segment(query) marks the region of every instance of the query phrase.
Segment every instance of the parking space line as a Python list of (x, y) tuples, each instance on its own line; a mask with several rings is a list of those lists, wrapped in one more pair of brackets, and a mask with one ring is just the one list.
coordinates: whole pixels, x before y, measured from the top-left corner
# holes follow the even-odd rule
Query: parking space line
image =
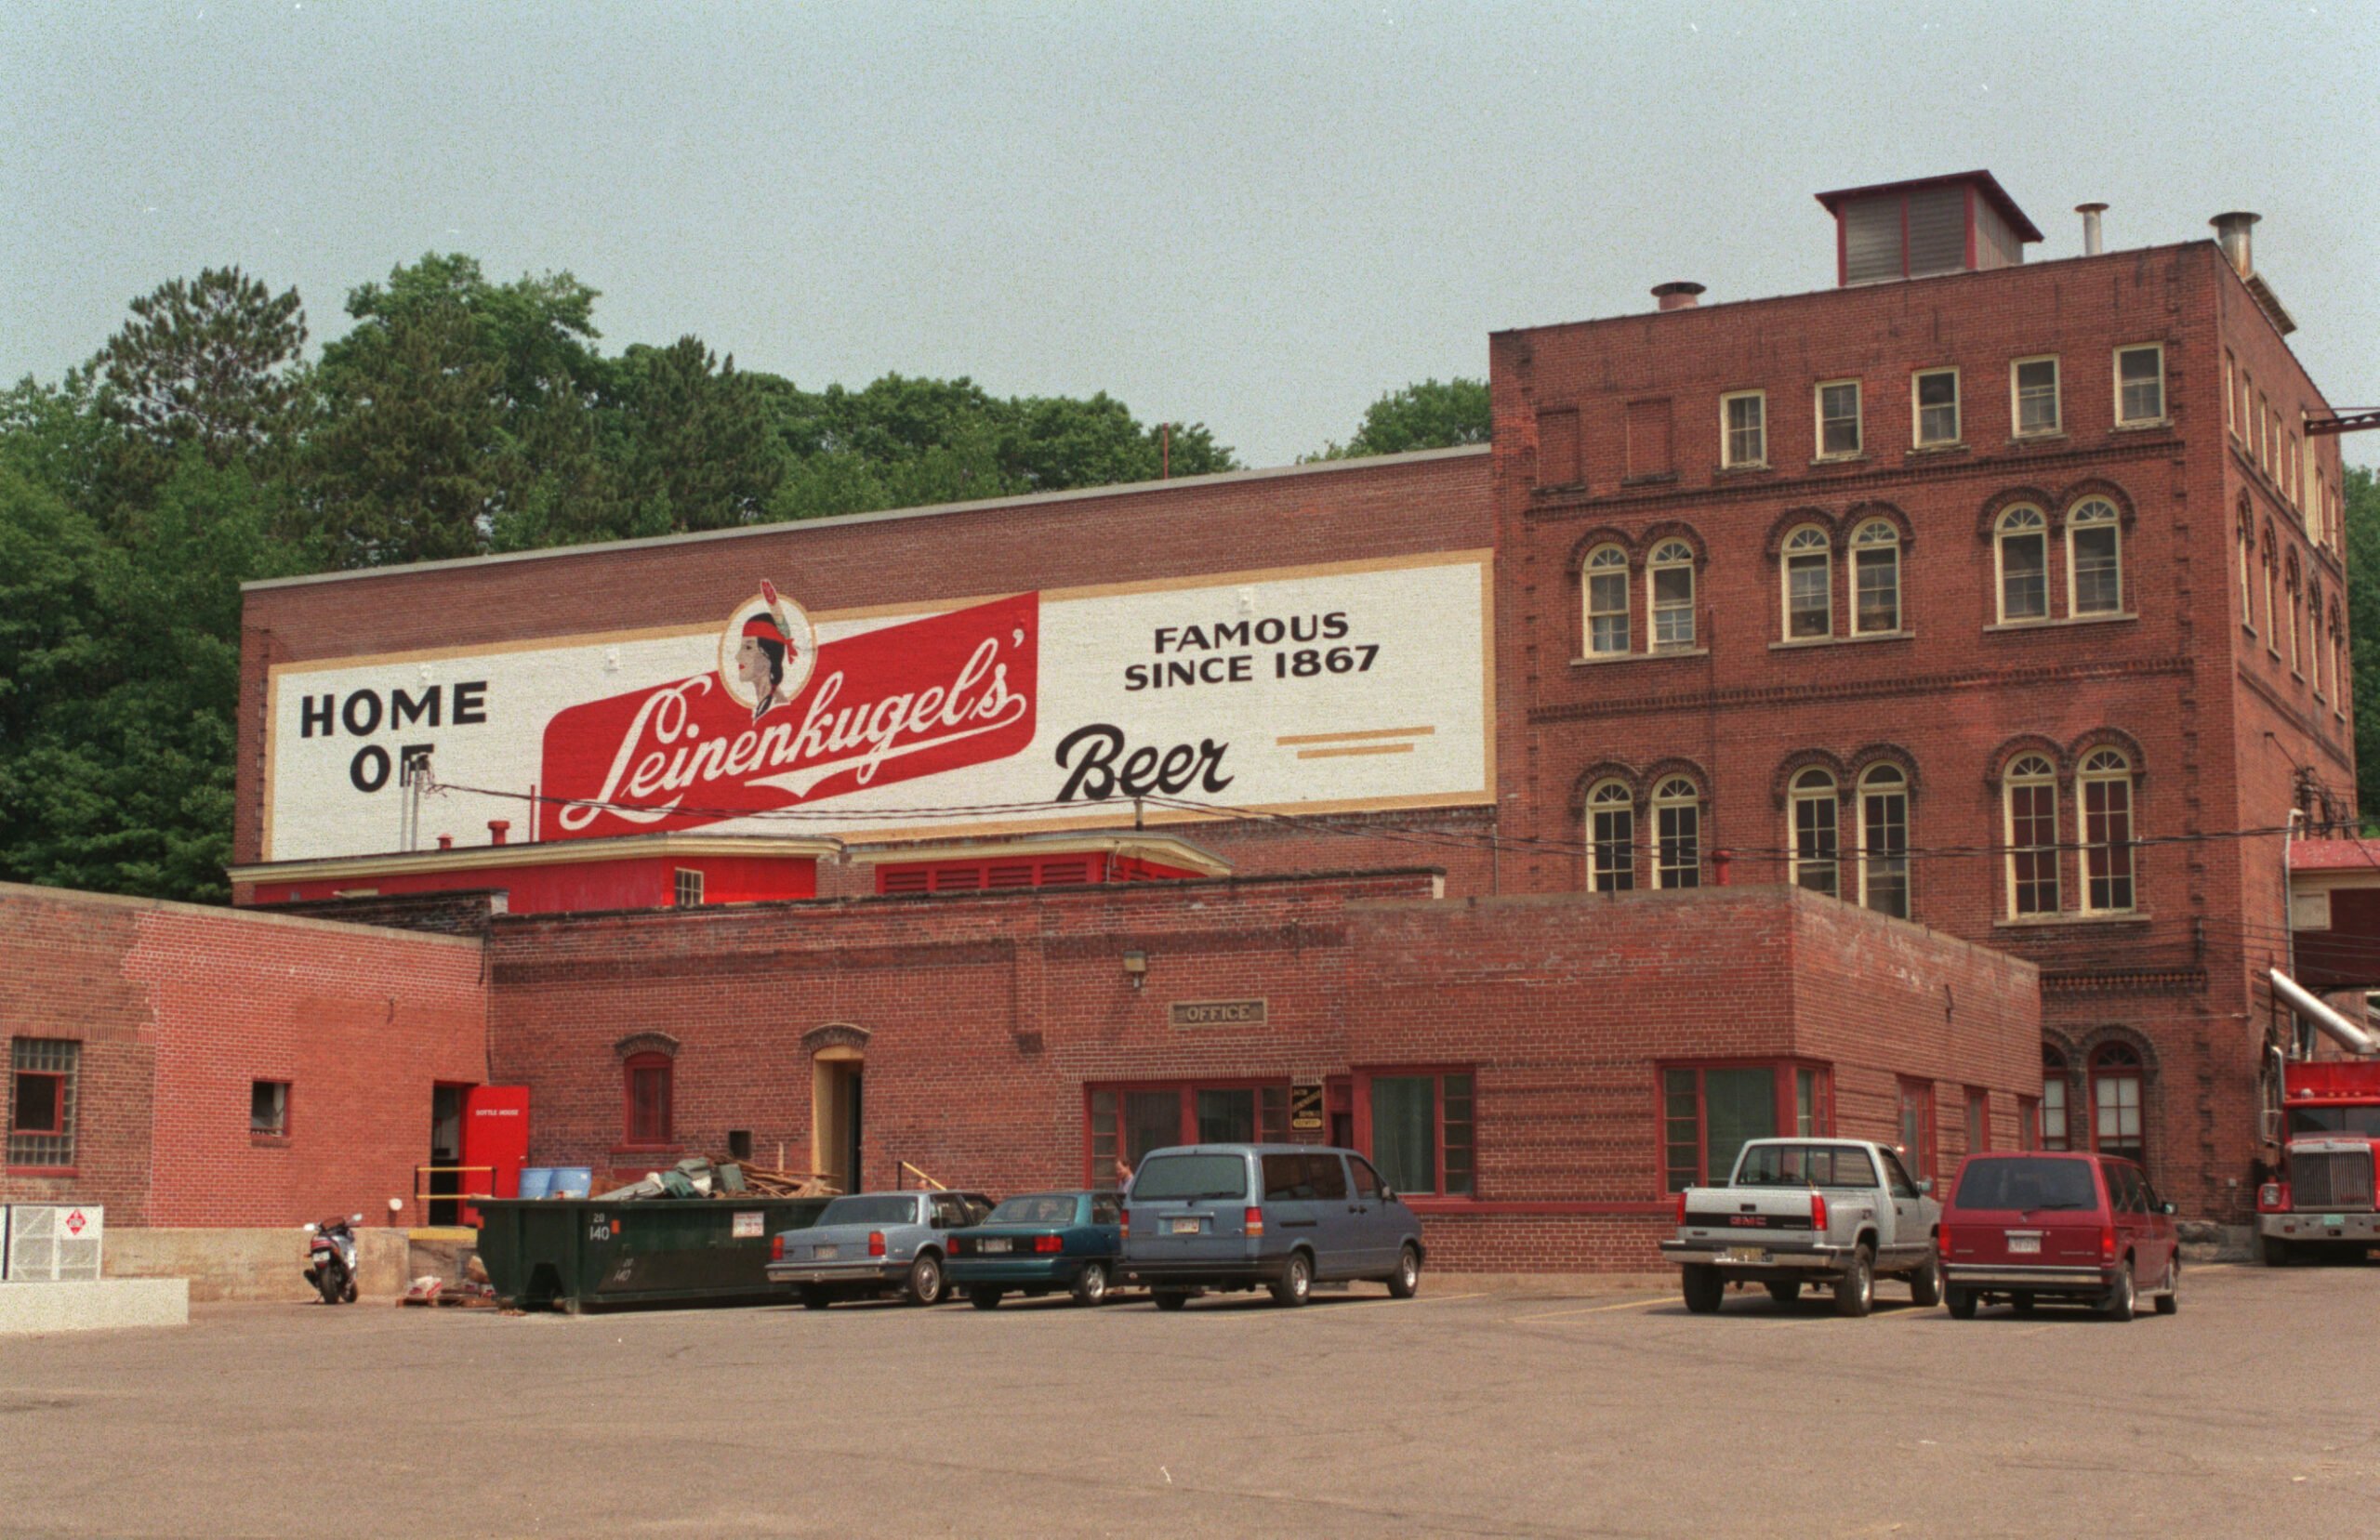
[(1539, 1321), (1631, 1309), (1637, 1309), (1668, 1302), (1670, 1296), (1659, 1296), (1651, 1298), (1508, 1318), (1509, 1322)]
[(1420, 1296), (1406, 1303), (1421, 1303), (1425, 1304), (1449, 1302), (1484, 1296), (1485, 1291), (1474, 1291), (1467, 1293), (1451, 1295), (1431, 1295)]

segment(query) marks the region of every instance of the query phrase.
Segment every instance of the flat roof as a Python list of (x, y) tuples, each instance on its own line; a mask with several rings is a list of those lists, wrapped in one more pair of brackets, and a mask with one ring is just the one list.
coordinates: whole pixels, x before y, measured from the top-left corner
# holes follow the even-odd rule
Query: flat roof
[(310, 859), (231, 866), (227, 873), (233, 883), (284, 882), (453, 871), (498, 869), (608, 860), (717, 857), (767, 857), (816, 860), (842, 849), (840, 842), (828, 836), (741, 836), (662, 833), (571, 840), (522, 842)]
[(834, 516), (615, 541), (362, 568), (245, 582), (243, 593), (521, 562), (582, 558), (610, 553), (790, 533), (991, 510), (1053, 506), (1101, 498), (1184, 491), (1255, 480), (1355, 472), (1488, 454), (1490, 445), (1479, 444), (1085, 488)]

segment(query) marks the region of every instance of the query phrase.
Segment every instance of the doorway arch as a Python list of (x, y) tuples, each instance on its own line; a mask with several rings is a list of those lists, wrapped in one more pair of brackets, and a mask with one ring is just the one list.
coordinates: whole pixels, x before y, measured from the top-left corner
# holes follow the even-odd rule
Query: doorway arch
[(829, 1023), (806, 1033), (801, 1041), (813, 1069), (812, 1170), (845, 1193), (862, 1190), (865, 1178), (864, 1068), (869, 1032), (852, 1023)]

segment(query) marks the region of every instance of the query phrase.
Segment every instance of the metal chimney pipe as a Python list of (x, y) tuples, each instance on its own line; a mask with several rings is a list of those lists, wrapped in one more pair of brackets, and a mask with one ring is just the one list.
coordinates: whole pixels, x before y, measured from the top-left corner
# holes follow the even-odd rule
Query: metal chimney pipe
[(1651, 291), (1662, 312), (1698, 307), (1698, 296), (1705, 291), (1705, 285), (1688, 281), (1675, 281), (1655, 285)]
[(2101, 216), (2109, 205), (2099, 202), (2092, 202), (2076, 205), (2076, 212), (2083, 217), (2083, 255), (2088, 256), (2100, 255), (2103, 249)]
[(2380, 1051), (2380, 1042), (2279, 969), (2268, 968), (2268, 980), (2281, 997), (2313, 1026), (2331, 1036), (2350, 1053), (2368, 1056)]
[(2216, 231), (2216, 237), (2226, 256), (2243, 280), (2254, 276), (2251, 228), (2260, 220), (2260, 216), (2252, 212), (2235, 211), (2217, 215), (2210, 222)]

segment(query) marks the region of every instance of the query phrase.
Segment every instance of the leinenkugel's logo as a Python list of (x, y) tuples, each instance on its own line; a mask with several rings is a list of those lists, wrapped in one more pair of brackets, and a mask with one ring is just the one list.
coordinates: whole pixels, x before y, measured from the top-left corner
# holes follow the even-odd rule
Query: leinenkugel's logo
[(542, 792), (561, 804), (546, 826), (554, 839), (696, 827), (1008, 757), (1029, 746), (1037, 725), (1038, 595), (1015, 596), (927, 618), (887, 625), (822, 645), (802, 608), (765, 583), (730, 614), (719, 638), (718, 669), (567, 708), (547, 724), (543, 743)]

